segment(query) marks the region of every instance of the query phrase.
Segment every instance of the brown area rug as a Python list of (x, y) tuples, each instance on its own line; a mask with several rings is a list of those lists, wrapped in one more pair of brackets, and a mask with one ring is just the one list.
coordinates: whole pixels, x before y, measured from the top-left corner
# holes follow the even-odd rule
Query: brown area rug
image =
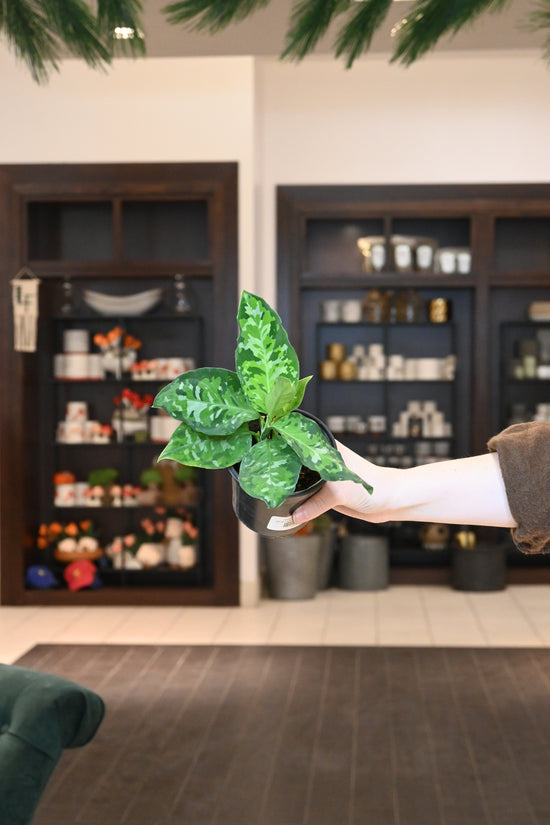
[(94, 741), (84, 749), (66, 752), (40, 804), (34, 825), (433, 825), (550, 825), (550, 649), (494, 649), (39, 645), (24, 656), (17, 664), (65, 676), (95, 689), (106, 700), (107, 716)]

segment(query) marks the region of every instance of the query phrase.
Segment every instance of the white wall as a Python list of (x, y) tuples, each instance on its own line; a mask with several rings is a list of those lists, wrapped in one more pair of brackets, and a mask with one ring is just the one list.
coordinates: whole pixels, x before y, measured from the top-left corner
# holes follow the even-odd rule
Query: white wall
[[(349, 71), (332, 58), (311, 58), (298, 65), (248, 57), (120, 60), (106, 73), (93, 71), (74, 60), (64, 61), (60, 75), (53, 75), (47, 86), (39, 87), (5, 49), (0, 49), (0, 163), (237, 161), (239, 165), (239, 223), (240, 287), (261, 292), (268, 301), (275, 302), (275, 186), (279, 184), (550, 181), (550, 71), (537, 53), (431, 55), (410, 69), (390, 65), (382, 55), (362, 59)], [(241, 590), (243, 603), (253, 603), (257, 595), (256, 543), (253, 534), (241, 528)]]

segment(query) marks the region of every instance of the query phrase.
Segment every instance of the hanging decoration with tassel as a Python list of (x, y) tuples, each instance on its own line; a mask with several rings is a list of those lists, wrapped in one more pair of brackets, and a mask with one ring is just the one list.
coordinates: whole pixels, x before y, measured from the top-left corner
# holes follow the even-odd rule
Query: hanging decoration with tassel
[(39, 311), (39, 287), (40, 281), (28, 267), (23, 267), (11, 282), (12, 288), (12, 298), (14, 329), (14, 348), (16, 352), (35, 352), (37, 341), (37, 326)]

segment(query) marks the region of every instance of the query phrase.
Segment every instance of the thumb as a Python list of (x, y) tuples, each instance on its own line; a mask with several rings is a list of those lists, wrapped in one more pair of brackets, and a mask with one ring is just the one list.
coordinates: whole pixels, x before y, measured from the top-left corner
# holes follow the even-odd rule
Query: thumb
[(336, 496), (333, 490), (330, 482), (326, 482), (319, 492), (301, 504), (292, 514), (292, 518), (295, 524), (302, 524), (311, 520), (334, 507), (337, 502)]

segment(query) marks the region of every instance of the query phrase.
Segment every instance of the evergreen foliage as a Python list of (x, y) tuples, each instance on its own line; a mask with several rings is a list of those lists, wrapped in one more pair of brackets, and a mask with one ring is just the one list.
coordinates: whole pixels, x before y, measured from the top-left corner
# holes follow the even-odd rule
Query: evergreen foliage
[[(0, 31), (17, 57), (26, 62), (36, 82), (45, 82), (51, 69), (57, 70), (59, 60), (65, 56), (80, 57), (92, 68), (105, 68), (119, 50), (136, 57), (146, 53), (141, 21), (143, 9), (141, 0), (45, 0), (0, 0)], [(337, 26), (334, 48), (335, 56), (344, 59), (348, 68), (370, 48), (374, 34), (383, 27), (390, 27), (389, 14), (393, 0), (294, 0), (284, 46), (280, 57), (299, 61), (312, 52), (333, 24)], [(474, 23), (482, 14), (500, 12), (511, 0), (414, 0), (405, 17), (394, 29), (395, 47), (391, 59), (408, 66), (434, 48), (441, 37), (454, 35), (466, 26)], [(188, 26), (195, 30), (212, 35), (232, 24), (241, 22), (255, 12), (267, 6), (273, 0), (175, 0), (161, 9), (170, 24)], [(546, 37), (543, 46), (545, 60), (550, 61), (550, 0), (533, 0), (527, 19), (518, 21), (525, 28), (542, 31)], [(118, 25), (136, 33), (127, 39), (117, 40), (112, 33)]]
[(268, 5), (271, 0), (213, 0), (187, 0), (187, 2), (175, 2), (167, 6), (163, 10), (168, 16), (168, 22), (175, 24), (187, 23), (197, 17), (194, 28), (212, 35), (230, 24), (242, 21), (253, 12)]
[[(337, 57), (344, 57), (348, 69), (358, 57), (369, 50), (373, 35), (383, 26), (391, 27), (388, 16), (393, 0), (294, 0), (286, 41), (281, 57), (300, 60), (312, 52), (333, 23), (340, 23), (333, 49)], [(500, 12), (511, 0), (415, 0), (407, 12), (407, 16), (395, 29), (395, 48), (391, 59), (409, 65), (432, 49), (442, 36), (455, 34), (465, 26), (474, 23), (482, 13)], [(269, 0), (177, 0), (164, 8), (169, 15), (169, 23), (191, 23), (194, 29), (213, 34), (266, 5)], [(533, 0), (531, 11), (524, 25), (534, 30), (543, 29), (546, 33), (545, 56), (550, 63), (550, 0)]]
[[(142, 8), (140, 0), (97, 0), (95, 15), (86, 0), (0, 0), (0, 30), (17, 57), (26, 63), (34, 79), (39, 83), (47, 80), (51, 69), (58, 70), (58, 61), (65, 56), (81, 57), (92, 68), (106, 67), (110, 62), (118, 46), (134, 55), (144, 54), (145, 48), (143, 37), (139, 36), (140, 28), (139, 18)], [(125, 26), (135, 30), (138, 35), (123, 41), (114, 40), (113, 31), (116, 26)]]

